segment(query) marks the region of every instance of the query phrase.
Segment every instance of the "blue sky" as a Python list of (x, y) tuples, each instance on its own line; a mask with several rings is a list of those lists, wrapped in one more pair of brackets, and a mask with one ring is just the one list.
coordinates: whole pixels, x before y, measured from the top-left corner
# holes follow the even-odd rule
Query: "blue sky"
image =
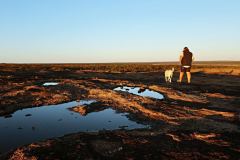
[(183, 47), (188, 46), (195, 56), (197, 60), (240, 60), (240, 0), (203, 0), (199, 1), (187, 0), (0, 0), (0, 63), (64, 63), (107, 62), (117, 62), (176, 61)]

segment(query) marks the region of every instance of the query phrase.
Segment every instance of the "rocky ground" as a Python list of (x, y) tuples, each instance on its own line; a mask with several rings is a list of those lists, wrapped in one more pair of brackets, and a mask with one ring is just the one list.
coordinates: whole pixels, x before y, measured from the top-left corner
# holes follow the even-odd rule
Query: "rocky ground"
[[(123, 129), (112, 131), (102, 131), (94, 133), (79, 133), (35, 143), (20, 147), (7, 153), (1, 153), (0, 159), (93, 159), (240, 159), (240, 122), (240, 80), (239, 73), (240, 69), (239, 65), (227, 67), (222, 66), (214, 69), (210, 66), (196, 66), (193, 70), (193, 75), (192, 84), (189, 85), (185, 83), (181, 84), (175, 83), (179, 73), (175, 73), (172, 84), (165, 84), (163, 74), (164, 70), (144, 72), (122, 72), (86, 70), (76, 66), (73, 68), (64, 66), (38, 65), (1, 65), (0, 72), (0, 116), (8, 116), (15, 111), (24, 108), (34, 107), (51, 104), (56, 104), (74, 100), (88, 99), (95, 99), (99, 101), (95, 104), (84, 107), (72, 108), (75, 112), (85, 115), (91, 112), (100, 110), (111, 107), (117, 110), (130, 113), (129, 118), (143, 123), (147, 122), (151, 124), (151, 129), (137, 129), (129, 131)], [(124, 85), (131, 86), (138, 86), (144, 89), (150, 89), (161, 93), (165, 96), (165, 100), (159, 100), (143, 97), (122, 92), (112, 91), (115, 87)], [(52, 82), (50, 81), (59, 82), (60, 85), (45, 87), (41, 85), (45, 82)], [(104, 108), (97, 107), (104, 106)]]

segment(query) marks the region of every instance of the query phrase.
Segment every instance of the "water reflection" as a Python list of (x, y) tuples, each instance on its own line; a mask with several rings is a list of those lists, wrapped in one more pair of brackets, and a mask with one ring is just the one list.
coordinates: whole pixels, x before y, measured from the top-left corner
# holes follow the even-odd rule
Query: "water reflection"
[(123, 126), (128, 126), (124, 128), (126, 129), (143, 128), (148, 126), (141, 124), (137, 123), (128, 119), (126, 113), (118, 113), (114, 110), (109, 108), (101, 110), (97, 112), (90, 112), (83, 116), (76, 112), (70, 110), (70, 108), (77, 106), (82, 106), (94, 103), (94, 100), (87, 101), (83, 101), (77, 102), (75, 101), (62, 104), (47, 106), (38, 107), (25, 109), (17, 111), (10, 117), (6, 118), (4, 117), (0, 117), (0, 152), (4, 152), (19, 146), (41, 140), (47, 139), (49, 138), (62, 136), (66, 134), (73, 133), (81, 131), (96, 131), (105, 129), (108, 130), (112, 130), (121, 128)]
[(60, 83), (54, 82), (47, 82), (42, 85), (44, 86), (51, 86), (58, 85)]
[(137, 95), (145, 97), (155, 98), (156, 99), (163, 99), (164, 97), (163, 95), (157, 92), (149, 90), (150, 89), (142, 89), (139, 87), (132, 87), (124, 86), (122, 87), (118, 87), (113, 90), (117, 91), (121, 91), (126, 92)]

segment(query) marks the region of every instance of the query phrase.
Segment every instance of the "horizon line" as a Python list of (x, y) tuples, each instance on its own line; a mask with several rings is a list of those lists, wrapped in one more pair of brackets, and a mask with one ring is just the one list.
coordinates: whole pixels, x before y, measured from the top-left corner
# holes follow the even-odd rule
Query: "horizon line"
[[(0, 64), (128, 64), (126, 63), (131, 64), (132, 64), (136, 63), (134, 64), (145, 63), (179, 63), (179, 61), (124, 61), (120, 62), (66, 62), (68, 63), (62, 62), (33, 62), (35, 63), (27, 62), (23, 62), (25, 63), (20, 62), (8, 63), (1, 62)], [(215, 62), (223, 62), (228, 63), (232, 62), (236, 63), (240, 63), (240, 60), (203, 60), (201, 61), (194, 61), (194, 63), (199, 63), (208, 62), (206, 63)]]

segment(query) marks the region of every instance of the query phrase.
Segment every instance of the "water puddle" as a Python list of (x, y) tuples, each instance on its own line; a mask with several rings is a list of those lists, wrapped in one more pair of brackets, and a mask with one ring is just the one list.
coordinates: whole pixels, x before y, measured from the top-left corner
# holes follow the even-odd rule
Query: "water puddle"
[(80, 108), (79, 106), (85, 107), (90, 104), (96, 101), (92, 100), (89, 100), (87, 101), (81, 101), (79, 102), (75, 101), (62, 104), (47, 106), (38, 107), (25, 109), (17, 111), (8, 117), (0, 117), (0, 152), (5, 152), (22, 145), (27, 144), (41, 140), (62, 136), (66, 134), (74, 133), (82, 131), (84, 132), (93, 131), (97, 131), (105, 129), (108, 130), (112, 130), (122, 128), (126, 129), (145, 128), (149, 126), (140, 124), (128, 119), (127, 113), (119, 113), (112, 109), (108, 108), (101, 109), (97, 110), (91, 110), (84, 114), (81, 114), (73, 110), (72, 108)]
[(117, 91), (121, 91), (126, 92), (137, 95), (145, 97), (148, 97), (158, 99), (164, 99), (164, 96), (161, 94), (157, 92), (149, 90), (149, 89), (142, 90), (140, 87), (132, 87), (124, 86), (122, 87), (118, 87), (113, 90)]
[(56, 82), (47, 82), (42, 85), (44, 86), (54, 86), (60, 84)]

